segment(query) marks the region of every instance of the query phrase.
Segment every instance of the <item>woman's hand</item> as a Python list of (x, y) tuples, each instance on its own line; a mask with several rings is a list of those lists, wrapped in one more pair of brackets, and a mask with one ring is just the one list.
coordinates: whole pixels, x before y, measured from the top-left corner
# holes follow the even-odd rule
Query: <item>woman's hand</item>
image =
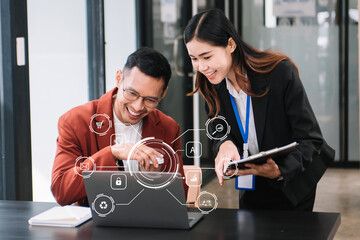
[(273, 159), (269, 158), (266, 163), (260, 165), (256, 164), (252, 164), (248, 163), (244, 166), (249, 167), (249, 169), (245, 169), (233, 170), (226, 172), (228, 173), (225, 174), (230, 175), (234, 174), (238, 176), (249, 175), (255, 175), (273, 179), (277, 178), (281, 176), (281, 173), (278, 166)]
[(223, 174), (225, 169), (224, 168), (225, 163), (226, 163), (230, 162), (230, 160), (240, 160), (240, 156), (238, 151), (237, 148), (233, 142), (229, 140), (224, 142), (220, 145), (218, 153), (215, 159), (215, 171), (217, 175), (219, 182), (220, 185), (223, 185)]

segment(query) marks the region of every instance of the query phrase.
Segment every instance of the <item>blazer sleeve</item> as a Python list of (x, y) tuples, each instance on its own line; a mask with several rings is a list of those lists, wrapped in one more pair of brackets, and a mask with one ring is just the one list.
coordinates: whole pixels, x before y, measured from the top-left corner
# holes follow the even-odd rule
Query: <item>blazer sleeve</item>
[[(301, 82), (298, 74), (294, 67), (289, 61), (281, 67), (283, 68), (284, 79), (280, 79), (284, 85), (283, 84), (284, 93), (283, 95), (284, 107), (290, 127), (290, 136), (291, 140), (300, 143), (296, 150), (292, 152), (285, 158), (277, 162), (278, 165), (284, 179), (284, 184), (292, 180), (307, 169), (314, 166), (313, 162), (319, 160), (318, 157), (324, 152), (328, 152), (329, 147), (324, 140), (318, 123), (312, 109), (303, 86)], [(321, 176), (308, 176), (316, 182), (320, 179)], [(330, 153), (329, 158), (334, 158), (333, 154)], [(322, 173), (326, 170), (323, 168)]]
[[(58, 127), (59, 135), (57, 141), (57, 149), (52, 172), (52, 177), (51, 190), (55, 198), (60, 205), (68, 205), (76, 202), (80, 205), (87, 205), (87, 198), (82, 175), (83, 170), (82, 170), (81, 166), (87, 166), (89, 170), (94, 170), (94, 164), (97, 166), (116, 166), (114, 158), (111, 152), (110, 146), (104, 148), (99, 151), (87, 149), (92, 147), (97, 144), (91, 144), (87, 141), (92, 141), (90, 136), (85, 136), (81, 137), (77, 132), (81, 132), (81, 127), (75, 131), (74, 126), (68, 121), (68, 116), (62, 116), (59, 120)], [(96, 152), (92, 155), (87, 157), (88, 152)]]

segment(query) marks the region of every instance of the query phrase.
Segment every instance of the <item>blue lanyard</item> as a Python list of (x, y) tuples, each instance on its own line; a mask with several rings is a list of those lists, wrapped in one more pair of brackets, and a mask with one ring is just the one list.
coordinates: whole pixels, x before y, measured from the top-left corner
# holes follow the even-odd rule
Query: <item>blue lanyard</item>
[(229, 94), (236, 119), (244, 142), (246, 145), (248, 141), (249, 125), (249, 121), (250, 103), (250, 97), (251, 96), (247, 95), (246, 115), (246, 119), (245, 128), (245, 132), (241, 122), (241, 121), (233, 96), (230, 94)]

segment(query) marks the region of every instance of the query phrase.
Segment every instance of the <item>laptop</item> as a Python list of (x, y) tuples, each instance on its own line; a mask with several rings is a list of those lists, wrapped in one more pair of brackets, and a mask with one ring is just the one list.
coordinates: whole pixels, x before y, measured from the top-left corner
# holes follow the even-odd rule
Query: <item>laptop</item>
[(193, 227), (203, 216), (201, 212), (188, 212), (184, 194), (182, 177), (179, 173), (151, 172), (132, 172), (134, 173), (119, 171), (83, 171), (83, 178), (94, 223), (97, 226), (156, 228), (189, 229)]

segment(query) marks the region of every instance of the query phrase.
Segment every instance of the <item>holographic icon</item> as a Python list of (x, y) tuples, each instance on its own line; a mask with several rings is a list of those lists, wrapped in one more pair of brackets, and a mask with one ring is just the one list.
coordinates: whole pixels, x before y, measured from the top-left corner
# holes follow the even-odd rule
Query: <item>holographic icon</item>
[(100, 206), (101, 209), (106, 209), (108, 206), (106, 202), (107, 201), (102, 201), (99, 206)]
[(186, 176), (185, 181), (188, 186), (194, 187), (201, 186), (202, 182), (201, 171), (193, 170), (189, 170), (186, 172)]
[(228, 169), (225, 169), (225, 167), (229, 165), (227, 164), (232, 161), (232, 159), (227, 157), (223, 157), (218, 164), (215, 169), (218, 174), (222, 174), (224, 179), (229, 179), (236, 175), (237, 174), (239, 169), (238, 170), (238, 166), (236, 163), (235, 166), (236, 168), (232, 170), (234, 170), (233, 174), (229, 175), (224, 175), (225, 171), (226, 173)]
[(103, 122), (103, 121), (99, 122), (96, 122), (97, 129), (101, 129)]
[(116, 180), (116, 186), (121, 186), (122, 182), (120, 177), (119, 176)]
[(91, 206), (95, 213), (96, 212), (99, 216), (100, 217), (105, 217), (109, 214), (113, 212), (115, 208), (115, 203), (114, 199), (110, 196), (104, 195), (106, 194), (100, 193), (102, 194), (98, 194), (95, 199), (92, 203)]
[(190, 181), (193, 182), (198, 182), (198, 178), (196, 174), (194, 177), (192, 177)]
[(217, 115), (219, 116), (210, 119), (210, 117), (205, 124), (206, 130), (206, 135), (212, 140), (221, 140), (225, 139), (230, 132), (231, 128), (224, 117), (220, 115)]
[(80, 170), (81, 170), (85, 171), (90, 169), (90, 167), (89, 163), (82, 162), (81, 164), (80, 162)]
[(110, 187), (114, 190), (122, 190), (126, 189), (127, 185), (127, 176), (124, 174), (119, 173), (115, 173), (111, 175), (110, 180)]
[[(96, 169), (96, 165), (94, 159), (92, 159), (92, 157), (79, 156), (75, 161), (74, 168), (73, 168), (75, 173), (80, 176), (84, 178), (87, 178), (91, 176), (92, 174)], [(90, 166), (92, 166), (91, 170), (90, 167)]]
[(106, 135), (112, 126), (112, 122), (109, 116), (108, 115), (104, 113), (105, 114), (95, 114), (91, 117), (90, 121), (89, 126), (90, 131), (101, 136)]
[[(178, 154), (166, 143), (162, 140), (156, 139), (153, 137), (148, 137), (150, 138), (145, 138), (135, 144), (130, 151), (128, 157), (128, 168), (131, 176), (134, 176), (139, 184), (147, 188), (155, 189), (159, 189), (164, 187), (171, 183), (175, 179), (176, 175), (179, 171), (180, 162)], [(150, 147), (160, 153), (164, 156), (164, 164), (167, 164), (163, 169), (167, 169), (167, 173), (170, 173), (166, 179), (161, 178), (157, 172), (137, 171), (134, 168), (130, 163), (130, 160), (135, 159), (131, 156), (134, 156), (136, 152), (140, 150), (142, 146)]]
[(213, 135), (217, 132), (222, 132), (224, 128), (223, 125), (219, 124), (217, 124), (215, 128), (215, 131), (210, 135)]
[(218, 205), (218, 200), (216, 196), (216, 195), (206, 191), (201, 191), (196, 201), (198, 209), (204, 214), (208, 214), (212, 211), (216, 209)]
[(187, 157), (190, 158), (201, 157), (202, 155), (202, 144), (200, 142), (194, 141), (188, 141), (185, 146), (186, 150), (185, 152)]
[(126, 147), (126, 145), (124, 144), (128, 143), (127, 136), (124, 134), (112, 134), (110, 137), (110, 145), (111, 147), (117, 149), (115, 150), (121, 151), (125, 149)]
[(212, 205), (212, 201), (209, 199), (205, 200), (205, 198), (200, 204), (200, 206), (205, 207), (211, 207)]

